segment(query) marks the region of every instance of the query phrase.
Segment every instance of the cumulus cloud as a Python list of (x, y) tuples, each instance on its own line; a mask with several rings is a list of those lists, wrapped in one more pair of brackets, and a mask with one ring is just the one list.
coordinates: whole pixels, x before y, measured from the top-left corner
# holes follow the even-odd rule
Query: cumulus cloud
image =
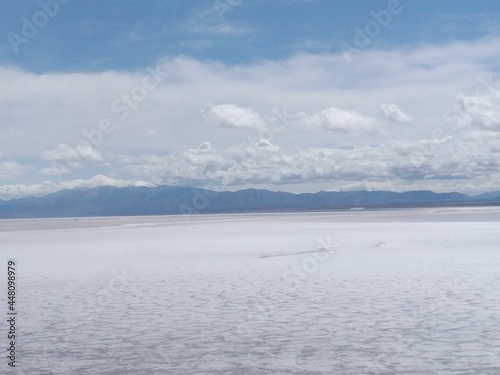
[[(491, 186), (491, 181), (500, 179), (498, 162), (490, 159), (484, 160), (485, 155), (473, 149), (478, 145), (469, 144), (465, 145), (449, 135), (441, 138), (422, 139), (411, 142), (402, 142), (394, 141), (376, 146), (362, 146), (349, 149), (341, 148), (307, 148), (299, 150), (287, 150), (279, 149), (267, 140), (260, 140), (255, 144), (214, 151), (208, 154), (196, 155), (190, 153), (155, 157), (129, 157), (120, 167), (137, 179), (148, 180), (153, 170), (156, 183), (183, 185), (203, 186), (208, 182), (213, 182), (223, 187), (253, 185), (263, 185), (271, 183), (281, 186), (299, 184), (305, 181), (309, 183), (328, 184), (333, 187), (352, 186), (364, 186), (356, 183), (362, 181), (369, 182), (369, 186), (392, 187), (390, 190), (400, 191), (403, 185), (407, 191), (410, 185), (420, 188), (424, 187), (449, 190), (456, 189), (459, 181), (465, 182), (475, 179), (480, 179), (487, 175), (487, 181)], [(495, 145), (488, 152), (493, 153)]]
[[(229, 188), (251, 186), (268, 186), (273, 183), (275, 189), (303, 184), (318, 187), (314, 190), (329, 189), (381, 188), (397, 191), (416, 189), (430, 189), (438, 191), (456, 190), (480, 193), (485, 186), (495, 189), (495, 184), (500, 183), (500, 141), (487, 143), (479, 139), (460, 139), (450, 136), (438, 138), (421, 139), (414, 141), (402, 142), (395, 140), (378, 145), (347, 148), (323, 147), (313, 147), (291, 150), (286, 150), (273, 145), (268, 139), (261, 139), (256, 142), (220, 150), (212, 148), (209, 142), (204, 142), (197, 148), (165, 155), (119, 155), (110, 157), (115, 167), (114, 174), (132, 176), (131, 180), (119, 180), (99, 175), (91, 181), (80, 180), (58, 184), (48, 183), (30, 186), (0, 186), (0, 197), (4, 198), (28, 194), (40, 194), (73, 187), (110, 185), (115, 186), (126, 186), (145, 183), (199, 186), (217, 186), (222, 190)], [(485, 185), (476, 185), (479, 180)]]
[(267, 128), (261, 116), (254, 110), (250, 108), (243, 108), (229, 104), (223, 104), (214, 106), (210, 105), (203, 110), (203, 115), (208, 119), (212, 120), (222, 126), (229, 128), (238, 128), (260, 130)]
[(89, 145), (85, 145), (79, 144), (76, 148), (77, 153), (85, 160), (97, 162), (102, 162), (103, 158), (100, 153), (95, 150), (94, 148)]
[(343, 110), (333, 107), (326, 109), (309, 116), (304, 113), (300, 114), (304, 123), (308, 126), (322, 128), (335, 132), (342, 133), (355, 133), (372, 130), (376, 120), (364, 116), (354, 111)]
[(387, 121), (398, 123), (403, 123), (411, 121), (411, 116), (405, 113), (395, 104), (382, 104), (379, 108), (380, 111)]
[[(323, 189), (339, 186), (351, 186), (358, 181), (394, 181), (395, 189), (417, 187), (480, 190), (498, 183), (500, 173), (496, 164), (499, 159), (499, 99), (485, 93), (499, 93), (498, 89), (475, 91), (480, 76), (495, 70), (494, 64), (500, 44), (498, 37), (438, 46), (422, 46), (396, 50), (365, 50), (348, 65), (341, 54), (300, 54), (280, 60), (233, 64), (179, 57), (162, 59), (154, 69), (137, 71), (68, 73), (64, 72), (37, 74), (10, 67), (0, 67), (0, 111), (3, 115), (0, 133), (0, 149), (8, 159), (3, 162), (3, 177), (14, 178), (17, 184), (32, 182), (35, 177), (57, 181), (55, 176), (79, 178), (96, 174), (108, 174), (117, 179), (200, 186), (213, 179), (224, 181), (228, 187), (272, 184), (291, 187), (297, 191), (315, 188)], [(406, 127), (404, 132), (386, 122), (405, 122), (409, 113), (417, 126)], [(147, 99), (134, 102), (134, 95), (144, 82), (148, 83)], [(109, 119), (114, 126), (112, 133), (103, 133), (100, 128), (102, 119)], [(431, 137), (436, 128), (440, 128), (447, 140), (439, 143)], [(207, 126), (206, 119), (222, 127), (252, 131), (222, 131), (216, 126)], [(276, 108), (285, 108), (285, 115), (276, 116)], [(29, 164), (40, 175), (27, 174)], [(209, 103), (220, 103), (204, 109), (204, 119), (199, 112)], [(309, 131), (311, 127), (330, 131)], [(455, 102), (457, 93), (466, 93)], [(77, 147), (89, 142), (94, 146)]]
[(210, 142), (203, 142), (195, 149), (189, 149), (190, 152), (197, 154), (201, 154), (210, 152), (215, 150), (212, 147)]
[(281, 149), (279, 148), (281, 147), (273, 145), (271, 142), (266, 139), (261, 139), (255, 143), (255, 147), (259, 149), (262, 149), (273, 152), (277, 152)]
[(457, 120), (457, 125), (463, 127), (469, 127), (485, 131), (500, 132), (500, 96), (494, 95), (473, 96), (459, 95), (457, 102), (458, 111), (456, 112)]

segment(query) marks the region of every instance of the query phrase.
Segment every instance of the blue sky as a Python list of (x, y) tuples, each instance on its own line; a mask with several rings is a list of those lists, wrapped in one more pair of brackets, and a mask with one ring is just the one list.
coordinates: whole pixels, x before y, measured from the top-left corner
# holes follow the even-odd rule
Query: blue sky
[[(2, 38), (1, 64), (16, 65), (33, 72), (68, 71), (132, 70), (155, 64), (163, 56), (184, 55), (203, 60), (210, 59), (233, 63), (244, 63), (265, 59), (283, 59), (299, 51), (322, 53), (339, 51), (342, 43), (352, 43), (356, 27), (362, 28), (373, 18), (372, 13), (386, 9), (390, 1), (288, 0), (224, 0), (214, 1), (192, 0), (175, 1), (71, 0), (60, 9), (28, 44), (19, 46), (19, 53), (15, 53), (7, 37)], [(456, 39), (469, 40), (497, 32), (500, 4), (496, 1), (460, 1), (400, 0), (401, 13), (392, 16), (391, 21), (373, 41), (371, 47), (380, 48), (408, 47), (424, 43), (445, 43)], [(2, 2), (3, 21), (0, 25), (1, 36), (15, 33), (22, 36), (23, 16), (31, 21), (42, 8), (39, 1)]]
[(382, 1), (272, 0), (163, 1), (93, 0), (2, 1), (3, 20), (0, 24), (0, 77), (4, 91), (0, 96), (0, 200), (77, 186), (174, 184), (213, 187), (226, 190), (254, 187), (293, 191), (380, 189), (400, 191), (413, 189), (454, 190), (473, 194), (500, 189), (500, 128), (499, 27), (500, 3), (496, 1), (446, 1), (386, 0)]

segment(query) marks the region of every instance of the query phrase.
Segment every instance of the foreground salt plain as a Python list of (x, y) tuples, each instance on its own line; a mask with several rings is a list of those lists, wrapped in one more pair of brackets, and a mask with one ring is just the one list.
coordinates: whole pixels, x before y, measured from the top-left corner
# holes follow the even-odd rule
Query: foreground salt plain
[[(453, 208), (350, 212), (241, 215), (208, 215), (189, 217), (108, 218), (0, 221), (1, 280), (5, 280), (7, 258), (14, 258), (18, 264), (18, 367), (11, 371), (3, 359), (0, 373), (33, 374), (238, 374), (242, 375), (319, 374), (500, 374), (500, 208)], [(0, 326), (0, 345), (7, 345), (5, 325)]]

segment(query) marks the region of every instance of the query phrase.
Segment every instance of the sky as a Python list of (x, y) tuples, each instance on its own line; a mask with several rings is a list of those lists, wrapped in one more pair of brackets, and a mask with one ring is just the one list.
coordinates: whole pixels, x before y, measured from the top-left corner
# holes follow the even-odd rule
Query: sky
[(299, 192), (366, 190), (406, 191), (411, 190), (455, 191), (474, 195), (500, 189), (500, 2), (493, 0), (458, 0), (442, 1), (418, 0), (106, 0), (70, 0), (8, 1), (0, 1), (0, 200), (46, 194), (73, 187), (182, 185), (224, 190), (255, 188)]

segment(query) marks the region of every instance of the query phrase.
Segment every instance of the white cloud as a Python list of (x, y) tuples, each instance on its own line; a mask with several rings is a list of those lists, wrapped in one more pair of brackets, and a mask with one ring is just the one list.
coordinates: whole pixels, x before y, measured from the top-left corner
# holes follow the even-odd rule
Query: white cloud
[(40, 155), (42, 159), (50, 161), (63, 162), (68, 166), (72, 168), (82, 168), (82, 161), (90, 161), (99, 162), (104, 161), (102, 157), (95, 149), (88, 145), (79, 144), (74, 148), (66, 144), (59, 144), (55, 149), (42, 151)]
[(451, 136), (437, 138), (421, 139), (410, 142), (393, 141), (375, 146), (361, 146), (349, 148), (315, 147), (293, 150), (283, 150), (266, 139), (221, 150), (213, 149), (209, 142), (203, 142), (197, 149), (189, 149), (185, 152), (165, 155), (123, 155), (109, 156), (113, 162), (115, 174), (132, 176), (128, 181), (99, 176), (90, 181), (78, 180), (58, 184), (48, 183), (28, 187), (11, 185), (0, 187), (0, 197), (4, 198), (29, 194), (40, 194), (73, 187), (110, 185), (115, 186), (135, 185), (134, 180), (143, 185), (145, 180), (155, 184), (189, 185), (202, 187), (209, 185), (218, 186), (220, 190), (249, 186), (265, 186), (277, 189), (288, 188), (305, 183), (317, 190), (352, 190), (358, 187), (370, 190), (381, 188), (396, 191), (416, 189), (430, 189), (438, 191), (456, 190), (475, 193), (483, 192), (486, 186), (494, 190), (496, 184), (500, 182), (500, 137), (496, 142), (486, 143), (479, 139), (460, 140)]
[(460, 95), (458, 98), (459, 115), (457, 125), (465, 127), (470, 127), (486, 131), (500, 132), (500, 96), (494, 95), (470, 96)]
[(309, 116), (302, 113), (300, 115), (307, 126), (322, 128), (335, 132), (344, 133), (357, 133), (372, 130), (375, 124), (375, 120), (364, 116), (354, 111), (349, 111), (332, 107)]
[(45, 160), (56, 161), (62, 161), (75, 162), (77, 166), (80, 164), (75, 161), (79, 159), (78, 154), (71, 146), (64, 144), (59, 144), (55, 149), (43, 151), (40, 154), (41, 158)]
[(266, 151), (276, 152), (280, 151), (280, 147), (278, 146), (273, 145), (271, 142), (266, 139), (260, 139), (259, 141), (255, 143), (255, 147), (261, 149), (268, 150)]
[(156, 185), (154, 184), (142, 181), (132, 180), (129, 181), (125, 180), (115, 179), (102, 175), (98, 175), (86, 180), (81, 179), (59, 183), (55, 183), (48, 181), (44, 181), (43, 183), (31, 185), (18, 184), (14, 185), (6, 185), (0, 186), (0, 199), (6, 199), (21, 198), (21, 197), (34, 195), (35, 196), (48, 194), (67, 189), (84, 188), (91, 188), (103, 186), (128, 187), (129, 186), (147, 186), (152, 187)]
[(215, 150), (212, 147), (210, 142), (202, 142), (198, 147), (197, 149), (192, 149), (188, 150), (196, 154), (201, 154), (210, 152)]
[(89, 145), (85, 145), (79, 144), (76, 148), (77, 153), (85, 160), (87, 160), (97, 162), (101, 162), (103, 161), (103, 157), (94, 148)]
[(411, 121), (411, 116), (405, 113), (395, 104), (382, 104), (379, 108), (381, 113), (383, 114), (386, 119), (392, 122), (401, 123), (403, 123)]
[(203, 110), (203, 114), (206, 118), (214, 121), (223, 127), (232, 128), (240, 128), (258, 130), (264, 129), (266, 126), (260, 115), (254, 110), (250, 108), (243, 108), (229, 104), (223, 104), (214, 106), (210, 105)]
[(129, 157), (117, 162), (124, 171), (138, 179), (147, 180), (154, 173), (156, 183), (165, 184), (203, 186), (209, 182), (220, 185), (225, 189), (232, 186), (246, 186), (265, 185), (271, 183), (281, 186), (299, 184), (304, 182), (327, 185), (331, 187), (354, 186), (363, 186), (356, 183), (365, 181), (372, 186), (390, 186), (396, 191), (412, 189), (409, 186), (433, 188), (441, 190), (456, 189), (460, 182), (469, 189), (467, 183), (475, 179), (489, 182), (500, 179), (499, 164), (494, 157), (500, 153), (500, 142), (476, 152), (477, 144), (464, 144), (450, 135), (439, 138), (422, 139), (411, 142), (402, 142), (394, 141), (376, 146), (363, 146), (351, 148), (307, 148), (299, 150), (284, 150), (263, 139), (254, 144), (249, 144), (222, 150), (213, 150), (208, 154), (198, 155), (191, 153), (162, 156)]
[[(499, 178), (498, 164), (500, 146), (498, 84), (491, 82), (492, 90), (474, 90), (482, 83), (478, 79), (496, 70), (500, 39), (490, 38), (438, 46), (423, 46), (398, 50), (365, 50), (348, 64), (341, 54), (301, 54), (280, 60), (231, 65), (182, 57), (162, 59), (156, 67), (133, 72), (61, 73), (36, 74), (9, 67), (0, 67), (2, 128), (0, 132), (0, 148), (7, 160), (3, 161), (3, 175), (18, 184), (29, 184), (35, 179), (57, 181), (56, 174), (70, 180), (101, 173), (124, 181), (143, 180), (165, 183), (201, 186), (216, 177), (228, 187), (268, 186), (272, 184), (297, 189), (324, 189), (367, 181), (373, 184), (392, 180), (395, 188), (428, 187), (479, 190), (492, 187)], [(406, 121), (411, 113), (412, 126), (388, 126), (387, 121)], [(108, 118), (115, 129), (107, 133), (100, 131), (100, 124)], [(276, 117), (277, 107), (299, 115)], [(148, 85), (147, 95), (137, 100), (145, 81)], [(440, 142), (432, 137), (438, 129), (443, 135)], [(41, 174), (26, 174), (30, 167)], [(317, 127), (330, 131), (311, 131), (310, 127)], [(223, 127), (247, 131), (224, 131)], [(207, 119), (221, 127), (207, 125)], [(223, 103), (208, 107), (208, 103)]]

